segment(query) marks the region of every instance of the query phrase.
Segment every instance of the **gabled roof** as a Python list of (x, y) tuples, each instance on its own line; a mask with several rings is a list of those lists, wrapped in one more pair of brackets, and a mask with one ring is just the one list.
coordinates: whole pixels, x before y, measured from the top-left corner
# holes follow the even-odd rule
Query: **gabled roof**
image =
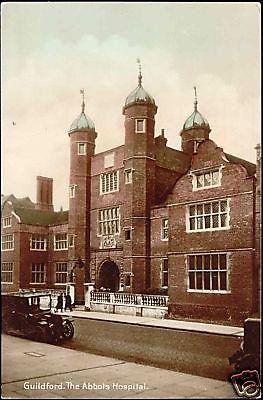
[(68, 211), (61, 211), (57, 212), (53, 211), (47, 211), (35, 209), (24, 208), (18, 207), (14, 205), (14, 211), (19, 217), (22, 223), (29, 225), (35, 225), (44, 226), (64, 224), (68, 222)]
[(29, 197), (21, 198), (16, 198), (13, 194), (5, 196), (2, 196), (2, 210), (5, 204), (8, 200), (12, 203), (15, 214), (20, 218), (21, 223), (29, 225), (33, 225), (44, 226), (64, 224), (68, 222), (68, 211), (52, 211), (40, 210), (36, 208), (36, 204), (31, 201)]
[(224, 153), (227, 159), (230, 163), (240, 164), (247, 170), (248, 176), (253, 176), (256, 172), (256, 165), (248, 161), (235, 156), (227, 153)]
[(29, 197), (21, 198), (17, 198), (12, 194), (10, 195), (5, 195), (7, 196), (2, 195), (1, 198), (1, 208), (3, 209), (4, 204), (8, 201), (10, 201), (12, 204), (22, 208), (35, 208), (35, 203), (32, 202)]

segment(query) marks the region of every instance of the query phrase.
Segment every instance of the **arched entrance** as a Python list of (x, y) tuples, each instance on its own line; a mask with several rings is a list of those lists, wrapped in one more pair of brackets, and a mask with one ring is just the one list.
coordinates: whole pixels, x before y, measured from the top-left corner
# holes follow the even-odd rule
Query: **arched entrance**
[(112, 292), (115, 292), (119, 290), (119, 270), (117, 264), (110, 260), (107, 260), (101, 265), (99, 273), (99, 289), (102, 287), (106, 289), (108, 289)]

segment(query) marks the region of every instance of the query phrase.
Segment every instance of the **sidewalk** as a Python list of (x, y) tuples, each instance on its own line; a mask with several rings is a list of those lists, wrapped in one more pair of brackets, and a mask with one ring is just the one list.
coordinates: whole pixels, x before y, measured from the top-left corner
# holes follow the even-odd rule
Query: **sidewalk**
[(206, 333), (210, 333), (222, 335), (242, 337), (244, 336), (244, 329), (240, 327), (221, 325), (212, 324), (197, 322), (186, 321), (178, 320), (162, 319), (143, 317), (129, 316), (131, 315), (113, 314), (100, 312), (86, 311), (84, 310), (84, 306), (77, 306), (72, 312), (68, 311), (65, 311), (61, 314), (79, 318), (86, 318), (91, 319), (108, 321), (115, 322), (120, 322), (129, 324), (133, 324), (146, 326), (159, 327), (170, 329), (179, 330), (201, 332)]
[(167, 399), (184, 398), (220, 398), (227, 399), (238, 398), (231, 384), (226, 382), (196, 376), (133, 363), (59, 347), (43, 343), (35, 342), (7, 335), (2, 335), (2, 398), (46, 398), (50, 399), (57, 398), (109, 398), (140, 399), (144, 398), (153, 399), (163, 398)]

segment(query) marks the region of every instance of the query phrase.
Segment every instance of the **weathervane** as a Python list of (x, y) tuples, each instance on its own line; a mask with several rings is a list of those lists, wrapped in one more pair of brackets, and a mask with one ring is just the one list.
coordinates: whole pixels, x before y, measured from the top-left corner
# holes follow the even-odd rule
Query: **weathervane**
[(196, 86), (194, 86), (195, 98), (194, 106), (194, 110), (197, 111), (197, 103), (198, 105), (197, 97), (197, 93)]
[(84, 89), (81, 89), (80, 92), (81, 95), (82, 93), (82, 113), (84, 113), (85, 106), (85, 102), (84, 99), (85, 101), (84, 97), (85, 93), (84, 94)]
[(138, 82), (141, 87), (142, 78), (141, 69), (141, 62), (139, 58), (137, 58), (137, 62), (139, 66), (139, 69)]

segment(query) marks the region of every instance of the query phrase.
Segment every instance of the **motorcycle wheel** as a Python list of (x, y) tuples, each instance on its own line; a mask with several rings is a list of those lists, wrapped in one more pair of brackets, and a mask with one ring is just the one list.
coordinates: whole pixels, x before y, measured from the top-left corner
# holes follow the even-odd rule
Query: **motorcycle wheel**
[(67, 323), (63, 325), (63, 338), (69, 340), (67, 339), (72, 339), (72, 338), (74, 335), (74, 328), (73, 324), (69, 321)]

